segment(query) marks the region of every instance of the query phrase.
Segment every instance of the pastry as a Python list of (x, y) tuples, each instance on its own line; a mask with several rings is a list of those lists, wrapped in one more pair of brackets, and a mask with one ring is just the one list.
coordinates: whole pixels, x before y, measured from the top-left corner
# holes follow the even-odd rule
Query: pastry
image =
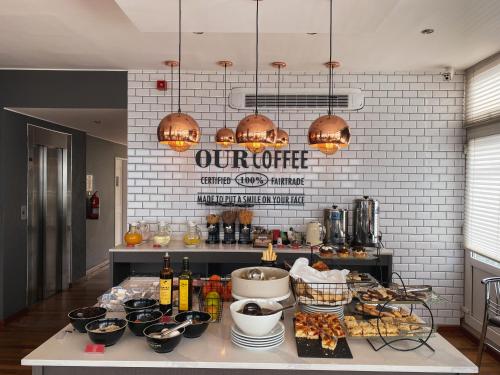
[[(326, 349), (334, 350), (336, 345), (336, 337), (345, 337), (345, 333), (341, 325), (337, 315), (333, 314), (313, 313), (309, 313), (297, 312), (295, 315), (295, 336), (298, 338), (305, 338), (311, 340), (316, 340), (321, 338), (322, 344), (329, 347)], [(331, 343), (333, 339), (335, 343)]]
[(315, 269), (319, 271), (328, 271), (329, 269), (329, 267), (322, 261), (317, 261), (311, 266)]
[(332, 257), (333, 255), (333, 247), (331, 246), (326, 245), (322, 245), (321, 247), (320, 245), (319, 251), (321, 255), (321, 256), (326, 257)]
[(366, 258), (367, 256), (367, 252), (365, 250), (361, 249), (355, 249), (353, 252), (353, 256), (359, 258)]
[(344, 258), (348, 257), (350, 254), (348, 250), (347, 249), (343, 249), (339, 251), (338, 250), (337, 254), (339, 257)]
[(335, 350), (337, 343), (337, 339), (329, 334), (325, 333), (322, 332), (321, 337), (321, 345), (323, 349), (331, 350), (331, 351)]
[(349, 332), (351, 336), (363, 336), (363, 332), (361, 327), (360, 326), (356, 324), (356, 326), (354, 326), (351, 328), (349, 328)]

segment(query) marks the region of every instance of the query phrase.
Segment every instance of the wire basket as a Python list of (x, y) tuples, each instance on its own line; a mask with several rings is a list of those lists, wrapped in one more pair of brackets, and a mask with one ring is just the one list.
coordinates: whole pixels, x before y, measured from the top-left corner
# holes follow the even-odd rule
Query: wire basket
[(229, 279), (225, 278), (220, 280), (203, 280), (202, 278), (198, 296), (199, 300), (199, 310), (208, 313), (212, 316), (212, 322), (220, 322), (222, 318), (223, 306), (225, 301), (232, 301), (231, 288), (231, 283)]
[(292, 288), (295, 298), (299, 303), (307, 305), (330, 306), (340, 306), (348, 304), (352, 301), (352, 292), (349, 288), (347, 283), (307, 283), (300, 279), (293, 279), (292, 277), (291, 282)]

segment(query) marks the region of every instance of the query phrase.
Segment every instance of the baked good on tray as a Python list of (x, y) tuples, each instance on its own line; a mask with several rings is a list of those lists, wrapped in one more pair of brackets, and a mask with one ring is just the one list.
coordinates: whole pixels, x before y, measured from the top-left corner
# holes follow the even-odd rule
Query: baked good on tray
[(309, 313), (297, 312), (295, 315), (295, 336), (298, 338), (303, 338), (313, 340), (321, 339), (322, 348), (330, 350), (334, 350), (337, 342), (337, 338), (346, 336), (339, 319), (336, 314), (320, 313)]
[(321, 335), (321, 344), (323, 349), (331, 350), (331, 351), (335, 350), (337, 343), (337, 341), (336, 337), (331, 335), (327, 333), (322, 332)]
[(358, 337), (388, 336), (411, 335), (411, 331), (419, 330), (421, 327), (420, 322), (422, 321), (415, 315), (409, 315), (405, 317), (381, 317), (380, 319), (372, 318), (367, 320), (357, 319), (353, 316), (348, 315), (344, 317), (344, 323), (347, 329), (349, 336)]

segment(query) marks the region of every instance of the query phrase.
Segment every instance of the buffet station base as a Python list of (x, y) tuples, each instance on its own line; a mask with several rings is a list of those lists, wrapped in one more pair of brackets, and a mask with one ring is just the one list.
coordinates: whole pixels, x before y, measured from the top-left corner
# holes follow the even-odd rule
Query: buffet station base
[[(153, 352), (143, 337), (136, 337), (128, 328), (118, 344), (106, 348), (104, 353), (86, 353), (85, 348), (89, 341), (88, 336), (73, 330), (72, 326), (68, 325), (23, 359), (21, 365), (32, 366), (33, 375), (94, 374), (138, 375), (143, 374), (164, 374), (167, 368), (169, 374), (178, 375), (190, 374), (225, 375), (254, 374), (258, 372), (268, 374), (285, 374), (292, 370), (307, 374), (319, 371), (341, 372), (343, 374), (403, 373), (408, 374), (457, 374), (478, 373), (478, 368), (437, 332), (428, 340), (434, 351), (425, 347), (409, 351), (396, 351), (386, 348), (375, 352), (366, 340), (346, 338), (353, 358), (311, 358), (298, 356), (293, 324), (293, 311), (287, 311), (282, 322), (285, 327), (285, 341), (276, 348), (264, 351), (255, 351), (237, 347), (231, 340), (231, 327), (233, 323), (228, 306), (224, 306), (222, 318), (220, 322), (210, 324), (204, 335), (196, 339), (183, 338), (173, 352), (161, 354)], [(107, 314), (110, 317), (123, 317), (125, 313), (116, 312)]]
[[(225, 275), (238, 268), (256, 264), (263, 249), (256, 248), (251, 245), (239, 244), (228, 245), (224, 244), (210, 244), (202, 243), (194, 247), (185, 246), (181, 240), (172, 240), (168, 247), (156, 248), (149, 243), (129, 247), (125, 245), (118, 246), (109, 250), (109, 261), (111, 272), (110, 286), (117, 285), (130, 276), (156, 275), (162, 264), (163, 255), (168, 252), (171, 258), (174, 268), (179, 268), (183, 258), (187, 256), (190, 260), (192, 271), (202, 275), (209, 275), (214, 274)], [(379, 280), (383, 282), (388, 282), (392, 273), (392, 251), (388, 249), (381, 249), (377, 256), (362, 258), (348, 257), (344, 258), (336, 257), (329, 259), (322, 259), (333, 268), (344, 268), (372, 274)], [(319, 256), (308, 247), (302, 247), (298, 249), (285, 247), (283, 248), (274, 248), (281, 262), (292, 264), (298, 257), (309, 257), (312, 261)]]

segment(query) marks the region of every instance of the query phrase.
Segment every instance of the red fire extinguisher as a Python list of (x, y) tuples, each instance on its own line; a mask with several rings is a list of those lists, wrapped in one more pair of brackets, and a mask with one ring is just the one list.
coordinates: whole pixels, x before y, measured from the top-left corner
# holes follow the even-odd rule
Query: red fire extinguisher
[(95, 220), (99, 219), (100, 205), (99, 198), (96, 190), (90, 197), (90, 192), (88, 197), (87, 198), (87, 219)]

